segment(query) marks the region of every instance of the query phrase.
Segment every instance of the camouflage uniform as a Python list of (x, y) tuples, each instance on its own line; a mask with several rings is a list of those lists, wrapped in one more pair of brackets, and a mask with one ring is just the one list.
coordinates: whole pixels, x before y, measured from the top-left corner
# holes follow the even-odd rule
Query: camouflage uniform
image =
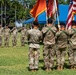
[(69, 54), (69, 61), (71, 66), (75, 66), (74, 65), (76, 66), (76, 29), (74, 28), (75, 29), (70, 29), (69, 32), (69, 36), (70, 34), (69, 39), (69, 52), (68, 50)]
[(65, 58), (66, 53), (66, 49), (68, 45), (68, 31), (64, 30), (65, 31), (58, 31), (56, 34), (56, 46), (57, 50), (56, 51), (57, 61), (57, 65), (60, 66), (64, 66)]
[(16, 46), (17, 44), (17, 37), (18, 31), (16, 27), (16, 29), (12, 28), (14, 29), (11, 31), (13, 31), (12, 36), (12, 46)]
[(46, 27), (45, 27), (42, 29), (43, 37), (44, 48), (43, 50), (44, 64), (45, 68), (52, 68), (54, 64), (54, 60), (55, 50), (55, 34), (57, 30), (55, 26), (53, 25), (54, 26)]
[(26, 29), (22, 29), (21, 32), (21, 46), (25, 46), (26, 34)]
[(9, 46), (9, 42), (10, 34), (10, 29), (9, 28), (5, 28), (4, 31), (4, 44), (5, 46)]
[(34, 69), (38, 69), (38, 65), (40, 52), (39, 50), (40, 46), (39, 44), (41, 36), (42, 36), (41, 32), (37, 29), (32, 29), (27, 31), (27, 35), (29, 43), (29, 60), (30, 64), (29, 62), (29, 67), (31, 70)]
[(1, 26), (0, 31), (0, 46), (2, 46), (2, 42), (3, 34), (3, 28)]

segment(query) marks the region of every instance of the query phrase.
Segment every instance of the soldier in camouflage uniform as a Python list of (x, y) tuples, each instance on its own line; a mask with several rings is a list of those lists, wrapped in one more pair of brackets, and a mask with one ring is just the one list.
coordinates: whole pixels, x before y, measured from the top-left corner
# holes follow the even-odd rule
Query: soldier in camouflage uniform
[(10, 35), (10, 30), (7, 25), (6, 27), (5, 25), (4, 34), (4, 46), (5, 46), (9, 47), (9, 43)]
[(38, 65), (40, 52), (39, 50), (40, 48), (40, 44), (39, 46), (40, 40), (42, 35), (39, 29), (38, 28), (38, 23), (34, 21), (33, 24), (33, 29), (28, 30), (27, 32), (27, 36), (29, 43), (29, 69), (32, 71), (34, 71), (38, 69)]
[(25, 46), (26, 34), (26, 30), (23, 26), (21, 32), (21, 46)]
[(69, 54), (69, 60), (71, 67), (71, 69), (76, 69), (76, 21), (72, 21), (72, 29), (69, 29), (69, 52), (68, 50)]
[(2, 46), (2, 42), (3, 34), (3, 28), (1, 24), (0, 25), (0, 46)]
[(60, 28), (58, 32), (56, 34), (56, 45), (57, 51), (56, 49), (57, 62), (57, 67), (58, 65), (57, 69), (59, 70), (63, 70), (64, 63), (65, 61), (66, 49), (68, 45), (68, 31), (65, 30), (66, 25), (64, 24), (66, 23), (60, 23)]
[(44, 64), (46, 71), (48, 71), (52, 70), (54, 63), (55, 49), (55, 35), (57, 30), (55, 26), (52, 24), (53, 22), (51, 18), (50, 19), (49, 17), (47, 26), (42, 29), (43, 39), (44, 46), (43, 53), (44, 60)]
[(16, 27), (16, 26), (11, 30), (12, 32), (12, 46), (16, 46), (17, 44), (17, 37), (18, 31)]

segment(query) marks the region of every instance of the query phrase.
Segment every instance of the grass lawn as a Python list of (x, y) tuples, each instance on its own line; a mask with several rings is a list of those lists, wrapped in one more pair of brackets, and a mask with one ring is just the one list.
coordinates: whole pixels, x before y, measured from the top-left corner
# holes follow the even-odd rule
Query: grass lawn
[[(28, 71), (28, 45), (27, 45), (24, 47), (20, 47), (20, 43), (18, 38), (18, 47), (12, 47), (10, 43), (10, 47), (8, 48), (5, 47), (1, 48), (0, 49), (0, 75), (76, 75), (76, 70), (71, 70), (66, 68), (62, 71), (58, 71), (55, 69), (51, 72), (47, 72), (42, 69), (43, 65), (43, 61), (41, 60), (43, 60), (42, 53), (42, 45), (40, 50), (41, 52), (40, 61), (39, 66), (39, 70), (36, 72), (32, 72)], [(68, 63), (67, 60), (66, 62)]]

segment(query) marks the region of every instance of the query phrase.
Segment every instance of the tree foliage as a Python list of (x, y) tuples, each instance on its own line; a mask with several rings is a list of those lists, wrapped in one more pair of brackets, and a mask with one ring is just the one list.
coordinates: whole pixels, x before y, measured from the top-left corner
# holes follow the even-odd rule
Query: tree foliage
[[(7, 25), (10, 21), (14, 22), (16, 20), (20, 20), (20, 19), (24, 20), (25, 19), (29, 19), (31, 17), (29, 13), (30, 12), (30, 8), (31, 10), (32, 8), (35, 4), (37, 0), (0, 0), (0, 19), (4, 20), (2, 21), (6, 20)], [(59, 4), (69, 4), (69, 1), (71, 0), (65, 0), (67, 1), (63, 0), (58, 0), (59, 2)], [(2, 4), (2, 8), (1, 6)], [(5, 15), (6, 13), (6, 17)]]

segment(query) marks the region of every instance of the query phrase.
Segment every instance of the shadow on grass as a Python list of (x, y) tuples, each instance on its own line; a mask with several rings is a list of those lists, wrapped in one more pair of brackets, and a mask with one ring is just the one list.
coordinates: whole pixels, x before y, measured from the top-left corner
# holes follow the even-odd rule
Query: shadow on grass
[[(40, 69), (45, 70), (46, 69), (44, 65), (44, 61), (45, 60), (41, 59), (40, 58), (39, 63), (43, 65), (40, 66), (39, 64), (39, 69), (42, 68)], [(64, 65), (64, 69), (70, 69), (70, 64), (69, 66), (68, 60), (65, 60), (66, 63)], [(51, 69), (53, 70), (57, 70), (57, 64), (55, 64), (53, 68)], [(28, 68), (30, 67), (27, 67), (28, 71), (32, 71)], [(55, 62), (56, 63), (56, 59)]]

